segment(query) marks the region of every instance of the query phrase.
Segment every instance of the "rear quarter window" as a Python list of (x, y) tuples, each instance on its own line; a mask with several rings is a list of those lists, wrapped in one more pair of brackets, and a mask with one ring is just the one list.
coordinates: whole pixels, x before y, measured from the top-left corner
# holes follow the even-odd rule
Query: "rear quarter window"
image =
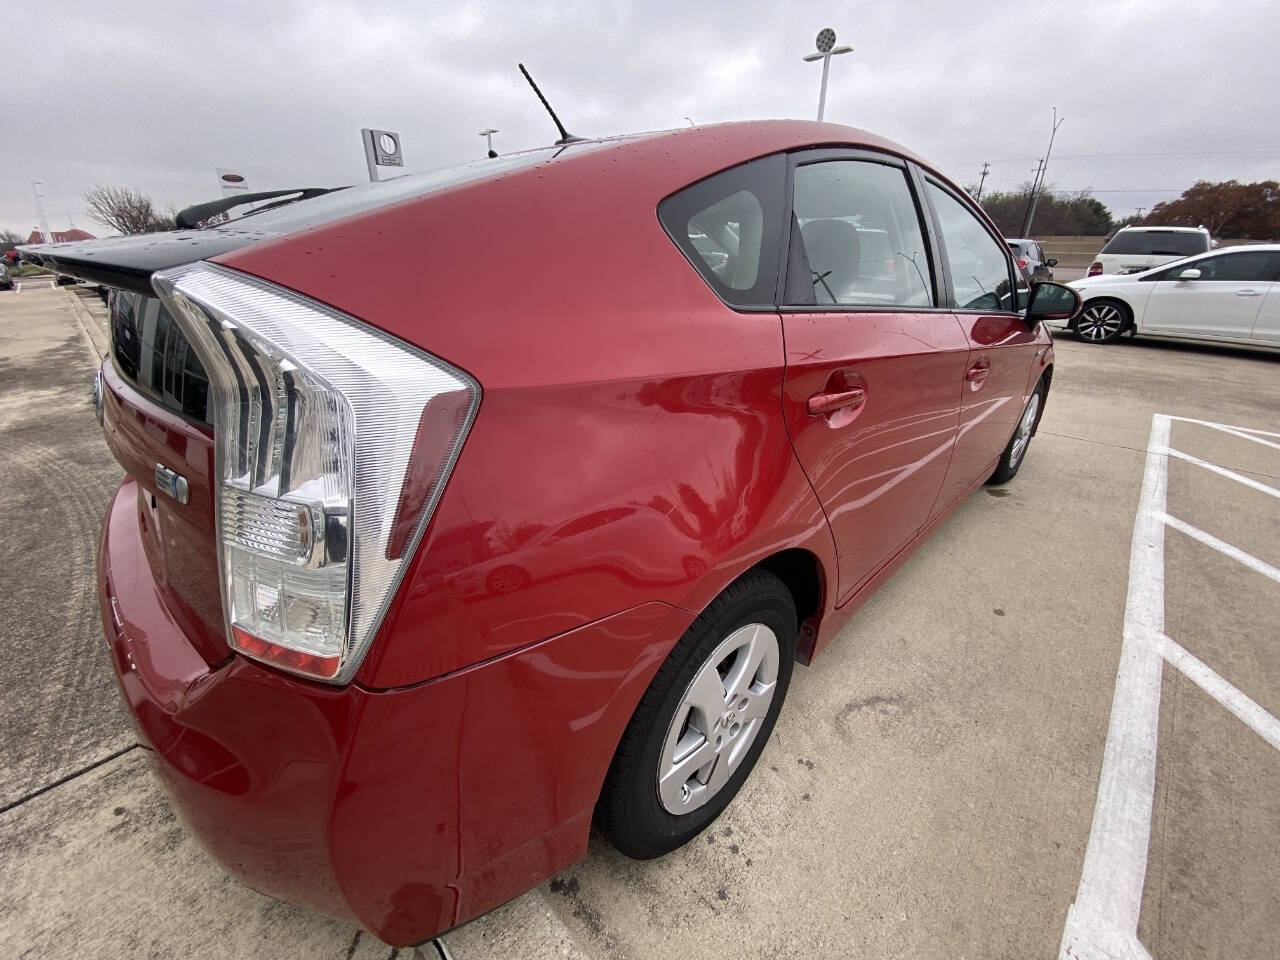
[(786, 170), (785, 157), (776, 154), (715, 174), (666, 198), (658, 206), (658, 217), (667, 233), (695, 269), (723, 301), (736, 308), (772, 307), (775, 302), (781, 244), (781, 222)]

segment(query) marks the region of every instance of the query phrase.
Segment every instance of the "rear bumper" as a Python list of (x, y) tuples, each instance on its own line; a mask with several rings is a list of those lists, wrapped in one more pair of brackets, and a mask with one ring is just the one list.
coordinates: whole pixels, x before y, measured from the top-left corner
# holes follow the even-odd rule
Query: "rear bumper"
[(266, 894), (360, 924), (393, 946), (417, 943), (495, 907), (573, 862), (584, 853), (592, 810), (618, 739), (645, 687), (693, 615), (659, 603), (646, 604), (495, 659), (413, 687), (390, 691), (330, 687), (289, 677), (235, 656), (212, 668), (197, 654), (163, 604), (141, 546), (136, 485), (127, 479), (108, 510), (99, 549), (99, 602), (120, 689), (161, 782), (186, 826), (229, 872)]

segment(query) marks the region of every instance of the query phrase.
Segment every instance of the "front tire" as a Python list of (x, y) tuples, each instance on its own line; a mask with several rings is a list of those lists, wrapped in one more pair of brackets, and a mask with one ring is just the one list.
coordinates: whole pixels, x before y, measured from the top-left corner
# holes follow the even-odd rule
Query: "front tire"
[(1107, 343), (1115, 341), (1131, 323), (1131, 314), (1127, 306), (1119, 301), (1109, 300), (1097, 300), (1086, 303), (1075, 323), (1075, 332), (1080, 338), (1092, 343)]
[(619, 851), (636, 859), (654, 858), (686, 844), (720, 815), (743, 785), (768, 741), (788, 689), (794, 662), (797, 620), (793, 597), (780, 579), (765, 570), (753, 570), (731, 585), (690, 625), (652, 681), (624, 733), (608, 773), (596, 811), (597, 824)]

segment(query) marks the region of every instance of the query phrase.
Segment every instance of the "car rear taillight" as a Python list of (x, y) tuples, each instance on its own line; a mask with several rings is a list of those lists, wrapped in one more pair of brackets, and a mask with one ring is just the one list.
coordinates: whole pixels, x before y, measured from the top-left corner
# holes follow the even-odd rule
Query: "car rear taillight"
[(1103, 274), (1104, 270), (1103, 264), (1099, 261), (1095, 261), (1088, 268), (1087, 276), (1095, 276)]
[(153, 284), (199, 354), (209, 378), (215, 437), (215, 510), (224, 615), (229, 644), (243, 654), (301, 675), (343, 683), (352, 678), (373, 638), (434, 509), (479, 406), (480, 388), (467, 374), (324, 305), (261, 280), (206, 262), (155, 274)]
[(1018, 264), (1021, 268), (1025, 270), (1027, 266), (1028, 260), (1024, 257), (1019, 257), (1018, 260)]

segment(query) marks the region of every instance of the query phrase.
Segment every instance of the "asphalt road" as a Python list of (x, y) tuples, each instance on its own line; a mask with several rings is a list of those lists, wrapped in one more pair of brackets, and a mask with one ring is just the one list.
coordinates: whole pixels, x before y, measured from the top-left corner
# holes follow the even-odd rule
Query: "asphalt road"
[[(813, 666), (798, 671), (775, 734), (747, 788), (706, 836), (658, 862), (628, 862), (596, 837), (587, 858), (560, 877), (446, 938), (459, 958), (1056, 957), (1072, 905), (1076, 932), (1094, 943), (1130, 932), (1156, 960), (1269, 957), (1280, 928), (1280, 723), (1280, 644), (1280, 498), (1280, 355), (1126, 341), (1102, 348), (1062, 338), (1046, 415), (1019, 477), (1006, 488), (981, 490), (892, 579)], [(204, 856), (173, 817), (117, 703), (94, 608), (92, 556), (100, 515), (121, 472), (104, 449), (87, 398), (100, 324), (65, 290), (0, 295), (0, 556), (9, 586), (0, 596), (1, 635), (0, 956), (386, 958), (395, 952), (351, 928), (266, 899), (230, 880)], [(1159, 598), (1163, 633), (1195, 663), (1134, 629)], [(1136, 522), (1163, 530), (1163, 549), (1131, 550)], [(1147, 453), (1163, 422), (1181, 458)], [(1115, 821), (1116, 797), (1140, 814)]]

